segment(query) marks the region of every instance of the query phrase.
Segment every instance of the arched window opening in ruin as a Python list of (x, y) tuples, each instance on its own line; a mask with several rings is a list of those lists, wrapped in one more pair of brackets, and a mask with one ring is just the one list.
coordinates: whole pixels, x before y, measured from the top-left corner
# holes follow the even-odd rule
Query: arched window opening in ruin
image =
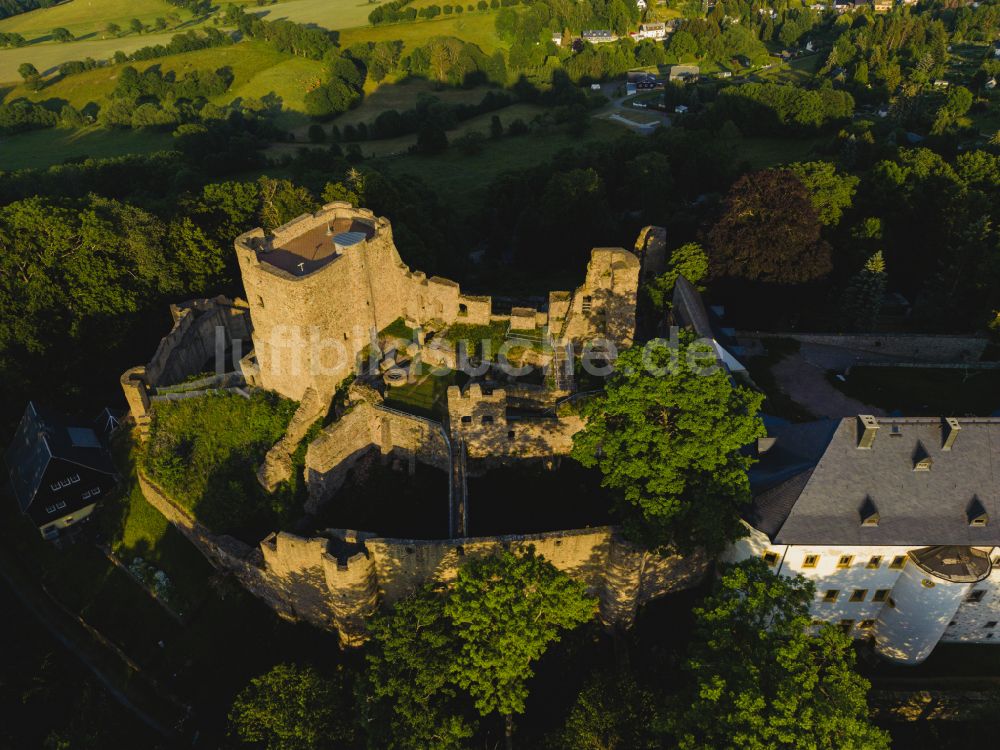
[(468, 308), (466, 304), (460, 302), (458, 314), (461, 316), (468, 316)]

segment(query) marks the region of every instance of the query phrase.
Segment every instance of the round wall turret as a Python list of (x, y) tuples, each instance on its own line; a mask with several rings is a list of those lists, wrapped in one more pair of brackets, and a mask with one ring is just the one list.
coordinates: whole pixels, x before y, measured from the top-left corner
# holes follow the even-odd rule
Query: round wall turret
[(934, 648), (975, 582), (989, 575), (991, 567), (988, 554), (970, 547), (948, 546), (937, 546), (919, 549), (909, 553), (906, 567), (898, 578), (887, 603), (880, 613), (875, 626), (875, 650), (887, 660), (914, 666), (924, 661)]

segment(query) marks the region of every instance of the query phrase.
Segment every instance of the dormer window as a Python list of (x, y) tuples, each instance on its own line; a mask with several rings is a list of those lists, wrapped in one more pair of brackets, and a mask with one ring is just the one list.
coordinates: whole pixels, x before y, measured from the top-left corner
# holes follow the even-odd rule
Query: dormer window
[(914, 471), (919, 472), (928, 472), (931, 470), (933, 462), (930, 457), (924, 457), (917, 460), (914, 466)]
[(989, 517), (984, 506), (977, 496), (974, 496), (967, 509), (967, 518), (969, 526), (978, 527), (984, 527), (988, 525), (989, 521)]
[(861, 526), (872, 527), (876, 527), (879, 525), (880, 515), (874, 502), (870, 496), (867, 495), (859, 510), (861, 522)]

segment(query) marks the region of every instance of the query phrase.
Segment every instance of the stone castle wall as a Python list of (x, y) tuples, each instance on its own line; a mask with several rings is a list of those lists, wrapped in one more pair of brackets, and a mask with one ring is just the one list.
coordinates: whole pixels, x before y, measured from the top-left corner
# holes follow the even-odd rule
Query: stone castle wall
[(451, 582), (465, 560), (506, 550), (524, 552), (530, 545), (556, 567), (587, 586), (588, 592), (598, 598), (600, 621), (609, 628), (627, 628), (633, 623), (639, 606), (655, 598), (699, 585), (709, 565), (704, 554), (661, 556), (644, 551), (625, 540), (614, 526), (534, 534), (432, 541), (381, 538), (369, 533), (333, 530), (308, 538), (284, 532), (272, 533), (255, 549), (231, 537), (213, 534), (173, 502), (166, 493), (140, 472), (139, 484), (145, 498), (194, 544), (216, 568), (232, 573), (249, 591), (263, 600), (283, 617), (337, 632), (343, 646), (359, 645), (365, 638), (365, 622), (372, 614), (405, 598), (427, 581)]
[(877, 334), (785, 333), (738, 332), (739, 337), (762, 338), (766, 347), (766, 337), (778, 337), (794, 339), (802, 343), (823, 345), (860, 351), (870, 355), (864, 358), (876, 363), (881, 357), (891, 361), (901, 358), (921, 362), (936, 363), (975, 362), (980, 359), (988, 341), (987, 337), (948, 335), (916, 334)]
[(224, 351), (231, 348), (238, 353), (242, 347), (250, 348), (252, 328), (248, 305), (241, 300), (231, 300), (220, 296), (213, 299), (199, 299), (169, 306), (174, 323), (170, 332), (161, 339), (152, 357), (146, 365), (131, 368), (121, 376), (120, 381), (132, 417), (140, 429), (140, 435), (144, 434), (150, 420), (150, 396), (159, 388), (181, 383), (187, 378), (203, 371), (207, 363), (212, 362), (220, 342)]
[[(307, 387), (313, 386), (322, 397), (332, 396), (337, 385), (351, 373), (359, 353), (370, 343), (372, 336), (400, 318), (418, 325), (446, 326), (453, 324), (486, 325), (494, 319), (490, 297), (464, 295), (456, 282), (410, 270), (401, 259), (395, 247), (389, 220), (342, 202), (329, 203), (315, 214), (301, 216), (267, 236), (260, 228), (240, 236), (234, 241), (254, 326), (254, 348), (261, 386), (298, 401)], [(631, 343), (635, 328), (635, 307), (640, 262), (634, 254), (619, 248), (598, 248), (593, 250), (585, 284), (574, 293), (552, 292), (548, 314), (529, 308), (515, 308), (511, 316), (502, 316), (516, 331), (548, 326), (553, 337), (577, 340), (595, 337), (610, 338), (622, 347)], [(268, 254), (323, 224), (348, 220), (359, 222), (372, 229), (370, 238), (346, 248), (309, 273), (296, 274), (269, 262)]]
[(485, 389), (478, 383), (472, 383), (463, 394), (457, 385), (449, 387), (447, 398), (450, 429), (464, 440), (470, 458), (492, 461), (508, 459), (545, 458), (568, 455), (572, 448), (572, 437), (584, 427), (583, 419), (574, 415), (560, 416), (552, 415), (512, 419), (508, 417), (508, 395), (505, 388)]
[(395, 455), (407, 461), (412, 469), (416, 461), (447, 471), (450, 467), (450, 450), (443, 426), (430, 420), (396, 411), (368, 401), (358, 401), (337, 421), (330, 425), (310, 444), (306, 454), (305, 471), (309, 494), (306, 512), (314, 512), (341, 487), (348, 473), (358, 460), (376, 447), (383, 456)]

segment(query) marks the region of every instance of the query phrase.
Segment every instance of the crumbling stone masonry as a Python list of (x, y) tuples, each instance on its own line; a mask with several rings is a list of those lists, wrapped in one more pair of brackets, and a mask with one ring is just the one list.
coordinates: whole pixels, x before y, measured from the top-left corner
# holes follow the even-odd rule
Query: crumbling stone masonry
[(366, 620), (381, 607), (389, 606), (417, 590), (426, 581), (450, 582), (466, 559), (492, 554), (501, 549), (522, 552), (531, 546), (560, 570), (585, 584), (589, 593), (599, 598), (599, 620), (609, 628), (628, 628), (634, 620), (639, 606), (659, 596), (693, 587), (701, 581), (709, 565), (703, 554), (662, 556), (647, 552), (623, 539), (613, 526), (535, 534), (444, 540), (411, 540), (382, 538), (370, 533), (331, 529), (309, 539), (285, 532), (270, 533), (255, 549), (231, 537), (214, 535), (193, 519), (148, 478), (139, 473), (140, 486), (146, 499), (170, 520), (217, 567), (231, 572), (247, 589), (265, 601), (282, 617), (337, 632), (342, 646), (360, 645), (366, 638)]
[[(663, 264), (664, 234), (655, 227), (643, 231), (634, 254), (619, 248), (594, 248), (584, 284), (573, 292), (551, 291), (547, 311), (515, 307), (508, 316), (494, 314), (490, 297), (463, 295), (457, 283), (408, 270), (395, 250), (389, 221), (345, 203), (330, 203), (315, 215), (303, 215), (269, 235), (258, 229), (238, 237), (235, 244), (249, 302), (203, 299), (173, 308), (175, 324), (149, 363), (122, 374), (122, 385), (140, 434), (149, 422), (150, 399), (196, 395), (202, 383), (175, 385), (201, 370), (220, 345), (234, 348), (252, 335), (254, 350), (240, 357), (238, 372), (216, 377), (226, 386), (234, 376), (247, 386), (271, 389), (300, 403), (285, 436), (269, 451), (257, 477), (271, 491), (291, 476), (291, 456), (317, 419), (326, 414), (337, 387), (354, 372), (356, 359), (376, 334), (401, 318), (412, 328), (440, 329), (457, 322), (476, 326), (505, 321), (511, 334), (544, 338), (552, 352), (529, 350), (537, 364), (553, 364), (554, 379), (545, 387), (518, 382), (476, 382), (447, 390), (447, 417), (440, 422), (388, 408), (377, 390), (357, 381), (348, 389), (348, 407), (309, 444), (306, 454), (307, 513), (314, 513), (339, 488), (356, 460), (373, 449), (410, 466), (421, 462), (450, 472), (453, 498), (463, 489), (467, 456), (470, 474), (504, 463), (566, 455), (583, 420), (556, 406), (573, 391), (571, 351), (586, 341), (603, 338), (620, 347), (631, 345), (635, 332), (635, 308), (641, 263)], [(283, 617), (337, 631), (343, 646), (364, 641), (367, 617), (415, 591), (424, 581), (451, 581), (466, 558), (531, 547), (598, 597), (600, 620), (608, 627), (629, 627), (642, 602), (698, 584), (708, 565), (703, 555), (659, 556), (628, 543), (613, 526), (539, 534), (436, 540), (388, 539), (364, 531), (326, 530), (307, 537), (276, 531), (254, 547), (234, 538), (211, 533), (140, 471), (139, 482), (144, 496), (218, 568), (229, 572)], [(407, 357), (452, 364), (453, 353), (427, 346), (420, 331), (415, 342), (401, 344)], [(391, 352), (382, 361), (384, 377), (407, 378)]]
[[(216, 366), (215, 357), (219, 349), (224, 353), (238, 350), (245, 343), (249, 347), (252, 327), (248, 305), (242, 300), (231, 300), (220, 296), (213, 299), (199, 299), (169, 306), (174, 323), (170, 332), (160, 341), (154, 354), (146, 365), (131, 368), (121, 376), (121, 384), (132, 416), (142, 436), (146, 433), (150, 419), (150, 398), (158, 389), (181, 383), (188, 377), (202, 372), (210, 362), (213, 370)], [(242, 375), (235, 373), (236, 379), (242, 383)]]
[(409, 270), (395, 249), (389, 220), (336, 201), (313, 215), (303, 215), (267, 235), (261, 228), (237, 237), (235, 244), (253, 323), (254, 358), (246, 363), (248, 381), (298, 401), (309, 386), (328, 401), (339, 383), (352, 372), (359, 354), (371, 341), (372, 332), (381, 331), (400, 318), (422, 326), (433, 324), (438, 327), (454, 324), (485, 325), (504, 317), (513, 331), (546, 328), (554, 341), (565, 342), (605, 337), (619, 346), (629, 346), (635, 333), (635, 308), (640, 266), (638, 257), (621, 248), (594, 248), (584, 284), (574, 292), (551, 292), (547, 314), (530, 308), (515, 308), (509, 317), (494, 315), (490, 297), (464, 295), (456, 282)]

